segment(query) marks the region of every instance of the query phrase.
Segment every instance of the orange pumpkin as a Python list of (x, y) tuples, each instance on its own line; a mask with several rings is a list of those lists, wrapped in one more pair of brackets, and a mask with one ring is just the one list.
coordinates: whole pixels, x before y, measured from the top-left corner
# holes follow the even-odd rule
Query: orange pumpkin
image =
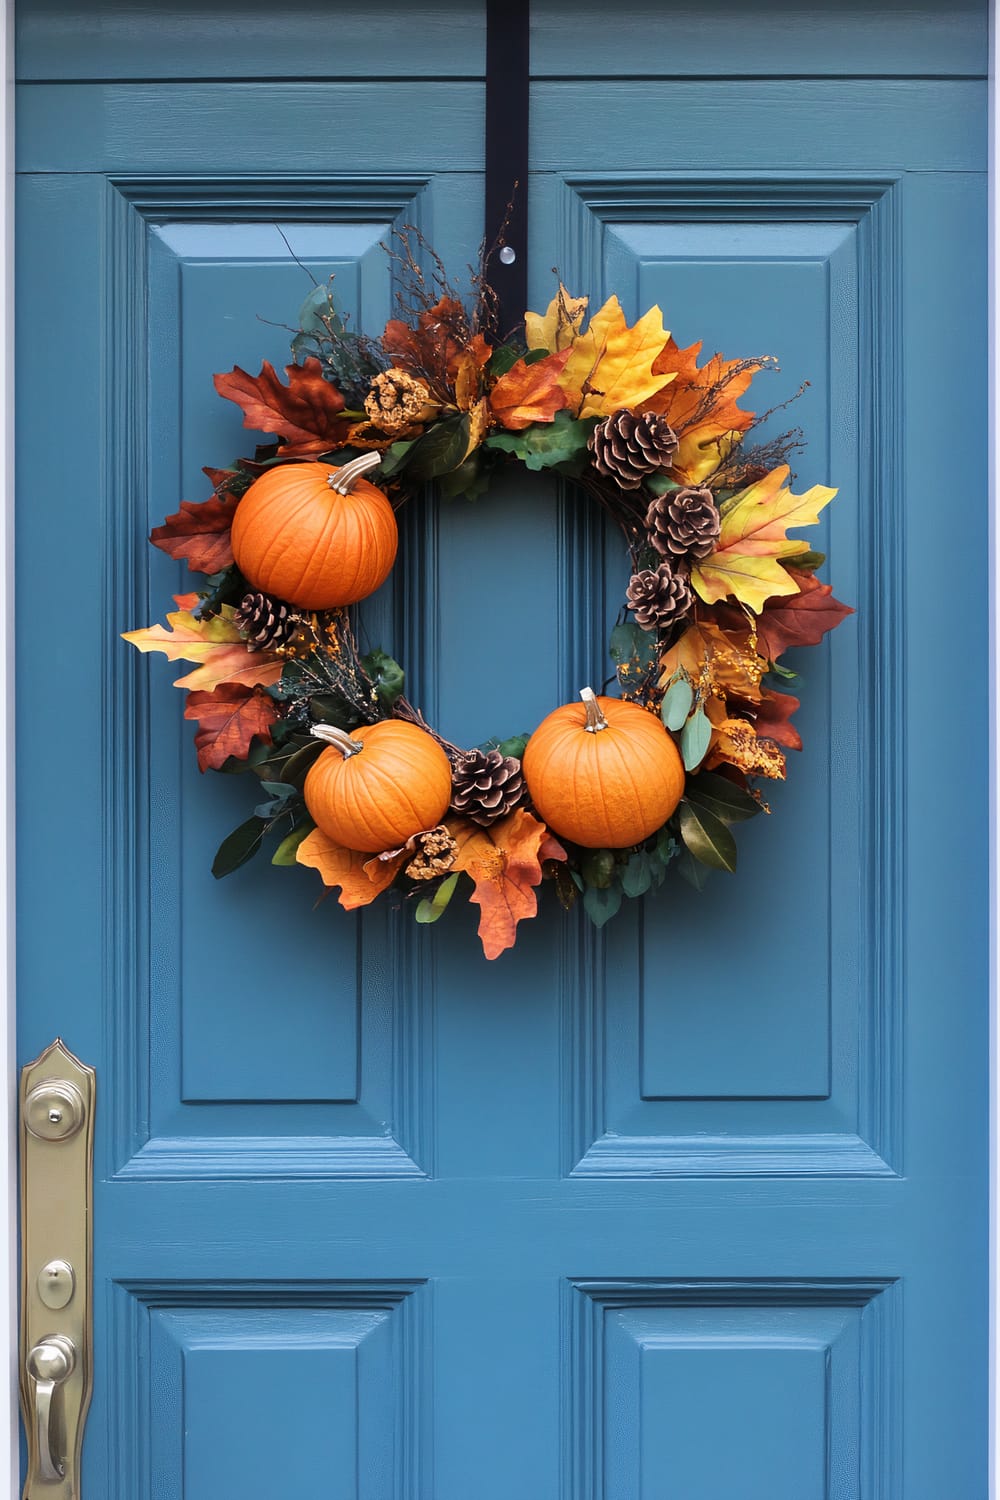
[(303, 789), (308, 810), (319, 828), (341, 846), (358, 852), (379, 853), (402, 846), (412, 835), (438, 825), (450, 804), (452, 784), (451, 765), (445, 752), (427, 731), (403, 720), (385, 720), (353, 731), (350, 736), (332, 726), (314, 725), (313, 733), (330, 744), (309, 770)]
[(337, 469), (318, 462), (277, 465), (251, 484), (236, 509), (232, 529), (232, 552), (242, 575), (253, 587), (307, 610), (323, 610), (354, 603), (370, 595), (386, 580), (395, 560), (399, 533), (393, 510), (384, 494), (360, 475), (380, 462), (380, 455), (369, 452)]
[(680, 754), (660, 720), (633, 703), (595, 696), (589, 687), (581, 692), (582, 702), (565, 705), (550, 713), (529, 739), (523, 757), (523, 773), (537, 812), (555, 833), (583, 847), (619, 849), (638, 844), (658, 830), (673, 813), (683, 794), (685, 775)]

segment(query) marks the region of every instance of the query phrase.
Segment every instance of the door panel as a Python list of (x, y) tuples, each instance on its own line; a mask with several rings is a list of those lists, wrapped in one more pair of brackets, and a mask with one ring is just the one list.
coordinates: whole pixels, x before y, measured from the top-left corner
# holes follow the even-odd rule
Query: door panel
[[(533, 37), (530, 304), (552, 296), (552, 265), (573, 290), (620, 294), (630, 319), (656, 301), (680, 343), (778, 357), (781, 372), (757, 378), (757, 406), (777, 407), (766, 434), (802, 424), (800, 483), (835, 482), (842, 493), (821, 529), (829, 576), (858, 615), (801, 662), (803, 751), (741, 842), (741, 871), (698, 896), (679, 882), (598, 933), (550, 908), (497, 964), (482, 961), (471, 908), (427, 932), (405, 912), (316, 909), (313, 874), (251, 865), (221, 883), (209, 874), (214, 847), (253, 806), (246, 781), (199, 776), (170, 666), (126, 651), (117, 634), (153, 618), (191, 576), (143, 541), (179, 500), (208, 493), (200, 468), (254, 450), (236, 409), (211, 394), (214, 371), (286, 359), (289, 323), (312, 282), (330, 274), (357, 327), (380, 331), (395, 292), (380, 240), (415, 222), (461, 279), (482, 234), (483, 11), (455, 0), (424, 12), (233, 8), (23, 0), (19, 8), (19, 1029), (25, 1060), (59, 1034), (98, 1071), (94, 1398), (83, 1494), (142, 1500), (319, 1493), (345, 1500), (486, 1500), (932, 1500), (983, 1493), (985, 1466), (987, 891), (986, 865), (985, 140), (982, 10), (884, 6), (851, 22), (831, 3), (690, 13), (630, 3), (616, 25), (535, 0)], [(475, 504), (409, 506), (395, 576), (363, 609), (362, 630), (406, 663), (410, 696), (458, 743), (529, 730), (555, 703), (608, 676), (607, 637), (626, 577), (619, 539), (546, 477), (516, 475)], [(941, 602), (959, 588), (965, 618), (944, 622)]]

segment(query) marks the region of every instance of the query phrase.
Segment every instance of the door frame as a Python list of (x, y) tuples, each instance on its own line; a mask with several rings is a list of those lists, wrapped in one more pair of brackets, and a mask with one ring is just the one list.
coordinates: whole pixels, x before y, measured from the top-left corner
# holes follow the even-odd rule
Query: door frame
[[(9, 1495), (18, 1495), (20, 1450), (18, 1406), (17, 1235), (15, 989), (14, 856), (15, 852), (14, 715), (14, 634), (13, 529), (14, 505), (13, 350), (14, 314), (13, 191), (14, 181), (14, 0), (0, 0), (0, 66), (4, 83), (0, 110), (0, 357), (0, 619), (5, 626), (0, 647), (0, 879), (0, 1073), (5, 1081), (5, 1107), (0, 1134), (0, 1214), (5, 1214), (6, 1230), (0, 1232), (0, 1339), (8, 1350), (4, 1389), (0, 1388), (0, 1486), (6, 1480)], [(989, 0), (990, 34), (990, 213), (989, 217), (990, 545), (991, 726), (990, 897), (991, 990), (990, 1183), (990, 1498), (1000, 1500), (1000, 1161), (1000, 1012), (1000, 789), (998, 785), (1000, 630), (1000, 530), (996, 515), (997, 482), (1000, 475), (1000, 378), (998, 328), (1000, 313), (1000, 200), (997, 192), (1000, 157), (1000, 117), (996, 85), (1000, 72), (1000, 27), (996, 26), (1000, 0)]]

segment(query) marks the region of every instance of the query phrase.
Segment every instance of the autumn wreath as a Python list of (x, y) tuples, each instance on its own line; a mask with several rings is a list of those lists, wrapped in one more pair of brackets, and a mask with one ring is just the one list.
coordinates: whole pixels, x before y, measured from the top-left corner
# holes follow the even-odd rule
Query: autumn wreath
[[(815, 645), (850, 612), (815, 575), (824, 558), (787, 530), (815, 523), (836, 491), (820, 486), (793, 495), (787, 460), (800, 435), (750, 442), (759, 420), (736, 404), (769, 358), (698, 361), (701, 345), (678, 348), (655, 305), (630, 327), (614, 295), (588, 318), (588, 301), (560, 289), (544, 314), (528, 313), (517, 337), (497, 337), (494, 297), (482, 268), (464, 302), (426, 246), (405, 230), (392, 255), (401, 311), (374, 340), (349, 328), (328, 284), (314, 287), (301, 311), (285, 383), (267, 361), (257, 377), (238, 368), (214, 378), (217, 391), (243, 408), (245, 425), (276, 440), (224, 469), (205, 469), (214, 491), (204, 503), (187, 502), (152, 533), (151, 542), (205, 578), (160, 625), (125, 635), (134, 646), (197, 664), (181, 679), (201, 770), (252, 771), (263, 785), (263, 802), (220, 846), (212, 871), (225, 876), (274, 838), (272, 864), (313, 866), (347, 909), (367, 905), (390, 888), (412, 902), (418, 922), (435, 922), (462, 887), (481, 908), (479, 931), (487, 958), (513, 945), (519, 920), (535, 915), (542, 881), (601, 926), (623, 902), (660, 886), (671, 864), (700, 887), (710, 870), (736, 870), (733, 824), (767, 809), (756, 780), (785, 777), (785, 749), (801, 747), (781, 657), (787, 648)], [(385, 651), (360, 649), (349, 609), (385, 581), (397, 556), (396, 510), (434, 483), (444, 497), (479, 497), (496, 471), (513, 463), (562, 476), (595, 497), (623, 531), (631, 569), (610, 645), (617, 691), (558, 706), (531, 734), (464, 749), (443, 740), (404, 695), (404, 671)]]

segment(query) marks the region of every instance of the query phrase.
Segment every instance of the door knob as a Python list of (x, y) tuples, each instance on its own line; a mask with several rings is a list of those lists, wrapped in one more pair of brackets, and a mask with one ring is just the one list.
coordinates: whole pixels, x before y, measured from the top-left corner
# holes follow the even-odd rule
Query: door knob
[(31, 1349), (25, 1362), (33, 1397), (39, 1478), (45, 1481), (56, 1481), (64, 1478), (65, 1468), (58, 1438), (59, 1427), (54, 1420), (55, 1414), (54, 1404), (56, 1390), (73, 1372), (76, 1362), (76, 1348), (68, 1337), (56, 1334), (48, 1337)]

